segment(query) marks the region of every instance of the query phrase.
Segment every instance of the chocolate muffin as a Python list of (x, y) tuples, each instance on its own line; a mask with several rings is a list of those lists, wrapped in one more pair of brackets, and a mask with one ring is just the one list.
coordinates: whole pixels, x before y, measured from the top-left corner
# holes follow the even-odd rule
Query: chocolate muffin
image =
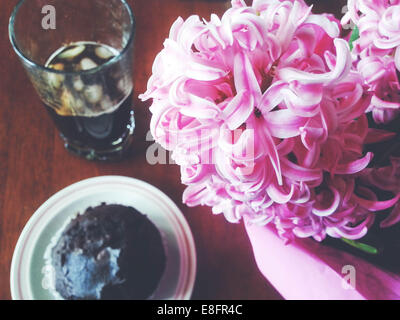
[(132, 207), (103, 204), (97, 207), (87, 209), (83, 214), (79, 215), (68, 224), (51, 251), (51, 261), (55, 274), (55, 289), (64, 299), (73, 300), (128, 300), (137, 299), (142, 300), (150, 297), (157, 288), (166, 267), (166, 256), (160, 232), (150, 220)]

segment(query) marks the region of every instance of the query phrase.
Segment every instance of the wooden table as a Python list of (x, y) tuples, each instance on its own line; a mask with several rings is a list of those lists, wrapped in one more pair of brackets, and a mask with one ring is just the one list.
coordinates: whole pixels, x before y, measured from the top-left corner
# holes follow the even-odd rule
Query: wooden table
[[(186, 18), (191, 14), (197, 14), (208, 19), (212, 12), (222, 14), (230, 5), (230, 1), (182, 0), (137, 0), (127, 1), (132, 5), (137, 21), (137, 30), (135, 46), (136, 70), (134, 76), (136, 94), (134, 102), (137, 125), (132, 155), (119, 163), (103, 163), (89, 162), (71, 155), (65, 150), (55, 129), (11, 47), (8, 38), (8, 19), (18, 0), (3, 0), (0, 4), (0, 299), (10, 299), (9, 280), (10, 266), (13, 252), (20, 233), (34, 211), (48, 198), (61, 189), (77, 181), (91, 177), (106, 175), (122, 175), (136, 178), (149, 182), (164, 191), (181, 209), (190, 224), (194, 236), (197, 249), (198, 269), (197, 279), (193, 295), (193, 299), (280, 299), (280, 296), (258, 271), (244, 227), (240, 224), (236, 225), (227, 223), (222, 216), (213, 216), (209, 207), (189, 208), (182, 204), (181, 198), (184, 187), (180, 182), (179, 167), (172, 165), (160, 165), (152, 166), (147, 163), (145, 155), (147, 147), (152, 143), (145, 141), (151, 115), (148, 109), (150, 103), (142, 103), (137, 98), (137, 94), (144, 92), (155, 55), (159, 52), (173, 22), (179, 16)], [(338, 2), (315, 0), (317, 13), (324, 9), (340, 13), (342, 6)]]

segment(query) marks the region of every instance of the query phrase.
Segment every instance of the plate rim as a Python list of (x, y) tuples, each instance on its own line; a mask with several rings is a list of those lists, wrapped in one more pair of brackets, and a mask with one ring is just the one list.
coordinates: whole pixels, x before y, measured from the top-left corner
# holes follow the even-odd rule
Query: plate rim
[[(68, 194), (73, 194), (75, 189), (79, 187), (86, 189), (93, 187), (97, 183), (124, 183), (129, 187), (143, 187), (144, 192), (157, 198), (170, 209), (171, 213), (166, 219), (170, 220), (174, 218), (177, 230), (181, 234), (175, 234), (178, 243), (183, 240), (182, 246), (186, 249), (187, 271), (186, 279), (179, 278), (177, 287), (174, 299), (189, 300), (192, 295), (195, 283), (197, 272), (197, 253), (193, 235), (190, 227), (185, 217), (180, 209), (173, 200), (157, 187), (145, 181), (132, 177), (117, 175), (106, 175), (93, 177), (76, 182), (69, 185), (55, 193), (39, 206), (31, 216), (20, 234), (13, 253), (10, 271), (10, 288), (12, 300), (21, 300), (25, 298), (20, 293), (19, 280), (19, 263), (24, 255), (23, 247), (30, 234), (43, 216), (46, 216), (46, 211), (49, 206), (57, 204)], [(179, 284), (183, 281), (181, 292), (179, 290)]]

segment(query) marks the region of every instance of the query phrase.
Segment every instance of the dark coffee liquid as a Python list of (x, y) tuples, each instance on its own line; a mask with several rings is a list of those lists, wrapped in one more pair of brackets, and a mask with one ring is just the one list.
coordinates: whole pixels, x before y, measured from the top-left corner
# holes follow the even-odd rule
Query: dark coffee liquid
[[(133, 113), (131, 109), (132, 91), (128, 95), (121, 75), (118, 71), (105, 73), (101, 73), (97, 76), (83, 74), (75, 77), (61, 77), (54, 75), (63, 84), (56, 83), (60, 88), (60, 106), (44, 105), (52, 118), (66, 143), (67, 148), (82, 155), (101, 154), (124, 148), (125, 142), (133, 132), (134, 122)], [(100, 44), (88, 42), (81, 42), (70, 45), (55, 52), (46, 64), (50, 68), (66, 72), (82, 71), (94, 69), (111, 60), (118, 52), (112, 48)], [(101, 159), (101, 157), (95, 156), (94, 158)]]
[(131, 109), (131, 105), (132, 93), (114, 112), (102, 114), (94, 117), (70, 116), (61, 116), (52, 108), (46, 105), (44, 105), (64, 138), (69, 142), (81, 148), (93, 148), (97, 150), (102, 150), (106, 151), (114, 145), (118, 145), (120, 143), (130, 134), (129, 127), (133, 119), (133, 112)]

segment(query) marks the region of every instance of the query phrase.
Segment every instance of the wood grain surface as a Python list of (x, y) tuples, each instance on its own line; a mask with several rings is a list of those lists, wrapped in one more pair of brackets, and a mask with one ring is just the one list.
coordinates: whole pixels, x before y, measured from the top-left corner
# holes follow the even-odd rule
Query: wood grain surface
[[(137, 0), (127, 1), (132, 5), (137, 21), (135, 48), (135, 70), (134, 74), (135, 90), (134, 107), (137, 125), (132, 153), (122, 161), (117, 163), (107, 163), (89, 162), (71, 155), (65, 150), (56, 130), (41, 103), (13, 50), (8, 39), (8, 20), (17, 0), (2, 0), (0, 4), (0, 299), (10, 299), (9, 277), (12, 254), (21, 231), (35, 210), (47, 199), (62, 188), (86, 178), (105, 175), (122, 175), (144, 180), (158, 187), (174, 200), (186, 217), (194, 235), (198, 257), (198, 271), (193, 299), (282, 299), (278, 293), (258, 271), (243, 225), (228, 224), (222, 216), (213, 216), (209, 207), (189, 208), (182, 204), (181, 198), (184, 187), (180, 182), (179, 167), (172, 165), (149, 165), (145, 156), (147, 147), (152, 143), (145, 140), (151, 115), (148, 109), (150, 103), (141, 103), (136, 96), (145, 91), (147, 81), (151, 73), (151, 66), (156, 55), (162, 48), (163, 41), (168, 35), (170, 26), (179, 15), (185, 18), (194, 13), (208, 19), (211, 13), (222, 14), (230, 5), (230, 1), (216, 0)], [(344, 1), (315, 1), (307, 1), (314, 4), (316, 12), (327, 11), (340, 14)]]

